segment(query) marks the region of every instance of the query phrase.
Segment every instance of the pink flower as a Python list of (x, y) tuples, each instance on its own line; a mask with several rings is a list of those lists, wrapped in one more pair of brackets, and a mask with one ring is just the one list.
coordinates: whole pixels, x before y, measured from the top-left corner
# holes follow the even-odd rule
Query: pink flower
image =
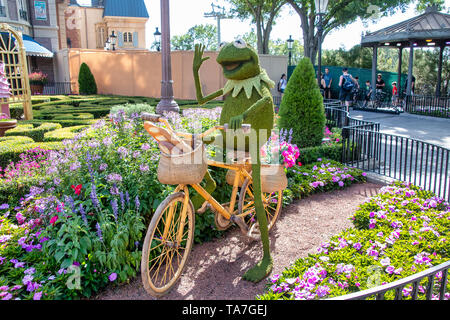
[(109, 281), (112, 282), (116, 280), (117, 278), (117, 273), (111, 273), (108, 277)]
[(58, 215), (53, 216), (50, 220), (50, 225), (51, 223), (54, 227), (54, 225), (58, 219), (59, 218)]

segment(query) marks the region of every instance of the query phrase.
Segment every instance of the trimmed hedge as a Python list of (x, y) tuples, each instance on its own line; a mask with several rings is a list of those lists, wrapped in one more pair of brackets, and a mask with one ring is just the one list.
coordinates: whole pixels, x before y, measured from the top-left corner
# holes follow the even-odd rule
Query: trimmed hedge
[(37, 143), (35, 142), (31, 142), (25, 137), (26, 140), (17, 137), (13, 140), (0, 142), (0, 166), (5, 167), (12, 161), (16, 162), (16, 161), (20, 160), (20, 154), (21, 154), (27, 151), (38, 147), (45, 150), (60, 150), (63, 146), (61, 142), (41, 142)]
[(58, 141), (62, 141), (68, 139), (73, 139), (77, 133), (78, 133), (87, 128), (89, 128), (89, 125), (80, 125), (82, 126), (67, 127), (45, 133), (44, 137), (44, 141), (47, 142)]
[(62, 114), (54, 116), (52, 120), (89, 120), (94, 119), (94, 115), (90, 113), (76, 113), (72, 114)]
[(62, 128), (61, 124), (55, 123), (45, 122), (41, 124), (35, 125), (31, 123), (23, 124), (18, 125), (16, 128), (9, 130), (5, 133), (5, 136), (27, 136), (31, 138), (36, 142), (43, 142), (45, 133), (51, 131)]
[[(99, 120), (92, 119), (90, 120), (52, 120), (52, 123), (56, 123), (60, 124), (63, 128), (68, 127), (84, 125), (89, 125), (93, 124)], [(22, 121), (19, 123), (24, 124), (30, 123), (36, 125), (42, 125), (40, 124), (49, 122), (46, 120), (37, 119), (33, 120), (28, 120)]]
[(324, 159), (328, 159), (339, 162), (342, 161), (342, 147), (343, 149), (342, 143), (337, 143), (339, 144), (334, 144), (330, 146), (326, 145), (317, 146), (315, 147), (311, 147), (300, 149), (300, 156), (298, 161), (305, 165), (315, 162), (320, 158)]

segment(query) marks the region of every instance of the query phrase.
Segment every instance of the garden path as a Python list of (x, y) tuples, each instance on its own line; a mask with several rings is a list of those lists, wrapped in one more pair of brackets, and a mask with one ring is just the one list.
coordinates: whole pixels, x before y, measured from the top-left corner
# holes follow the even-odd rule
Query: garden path
[[(366, 199), (375, 195), (382, 186), (378, 184), (367, 183), (353, 185), (346, 189), (328, 193), (316, 194), (302, 200), (296, 201), (288, 207), (284, 208), (278, 221), (271, 233), (271, 249), (274, 261), (274, 268), (272, 274), (280, 273), (297, 259), (306, 256), (310, 253), (315, 253), (320, 244), (352, 225), (348, 218), (352, 215), (360, 204)], [(239, 230), (236, 228), (226, 233), (224, 237), (210, 242), (194, 245), (183, 274), (171, 292), (160, 299), (169, 300), (254, 300), (256, 295), (264, 293), (266, 281), (255, 284), (242, 280), (243, 273), (260, 259), (262, 250), (260, 242), (249, 242), (241, 235)], [(139, 276), (129, 284), (108, 288), (95, 299), (104, 300), (141, 300), (154, 299), (145, 292)]]

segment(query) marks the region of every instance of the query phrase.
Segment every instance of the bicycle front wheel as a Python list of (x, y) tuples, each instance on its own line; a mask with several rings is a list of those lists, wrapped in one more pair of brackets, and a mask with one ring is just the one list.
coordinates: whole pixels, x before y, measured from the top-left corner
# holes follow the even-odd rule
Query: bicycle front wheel
[(158, 207), (150, 223), (144, 242), (141, 263), (141, 274), (144, 287), (147, 292), (153, 296), (158, 297), (162, 296), (168, 292), (175, 284), (181, 275), (191, 249), (193, 244), (195, 220), (194, 209), (191, 201), (185, 198), (185, 192), (179, 192), (168, 196)]

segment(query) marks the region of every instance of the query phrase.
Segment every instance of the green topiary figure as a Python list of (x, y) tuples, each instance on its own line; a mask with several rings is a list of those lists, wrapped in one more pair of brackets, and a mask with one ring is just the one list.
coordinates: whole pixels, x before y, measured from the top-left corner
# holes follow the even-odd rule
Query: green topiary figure
[(92, 95), (97, 94), (97, 87), (95, 79), (90, 69), (86, 63), (82, 63), (80, 67), (79, 75), (78, 79), (79, 87), (79, 93), (82, 95)]
[[(198, 103), (202, 105), (220, 96), (226, 95), (220, 119), (220, 125), (228, 124), (233, 133), (227, 132), (228, 137), (223, 133), (223, 142), (230, 138), (231, 144), (226, 145), (230, 148), (241, 150), (250, 151), (250, 145), (256, 149), (251, 147), (252, 175), (256, 214), (259, 225), (263, 247), (263, 258), (259, 263), (244, 274), (243, 278), (253, 282), (261, 281), (272, 271), (273, 263), (270, 251), (267, 219), (261, 196), (261, 182), (260, 173), (261, 167), (260, 150), (269, 137), (273, 128), (274, 116), (274, 109), (272, 97), (270, 90), (275, 85), (260, 66), (257, 52), (242, 40), (238, 40), (233, 43), (223, 44), (216, 61), (222, 66), (224, 76), (229, 80), (223, 89), (204, 97), (202, 91), (198, 72), (203, 62), (210, 57), (203, 58), (204, 45), (196, 45), (193, 67)], [(252, 131), (256, 133), (251, 141), (248, 136), (241, 129), (243, 123), (251, 125)], [(205, 178), (207, 185), (206, 190), (211, 190), (215, 183), (207, 173)], [(239, 221), (240, 217), (234, 215), (231, 220), (240, 225), (245, 222)], [(245, 141), (245, 143), (237, 144), (238, 140)]]
[(281, 103), (279, 113), (278, 127), (290, 130), (292, 127), (293, 133), (292, 143), (302, 148), (321, 145), (324, 135), (325, 122), (326, 122), (323, 99), (318, 86), (314, 68), (309, 58), (305, 58), (300, 61), (290, 78)]

